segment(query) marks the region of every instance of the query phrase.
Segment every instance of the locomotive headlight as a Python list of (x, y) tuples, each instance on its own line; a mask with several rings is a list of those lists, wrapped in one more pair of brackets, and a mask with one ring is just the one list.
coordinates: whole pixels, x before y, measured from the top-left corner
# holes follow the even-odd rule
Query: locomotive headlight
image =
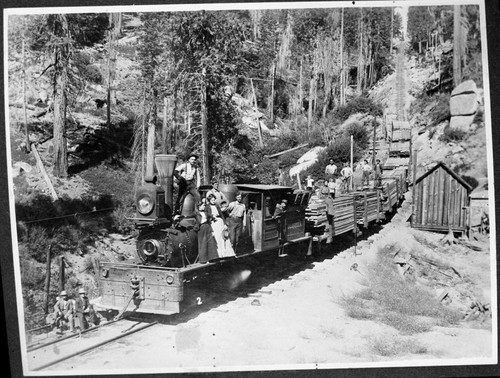
[(150, 240), (146, 240), (143, 244), (143, 253), (147, 256), (155, 256), (158, 252), (159, 251), (161, 246), (159, 241), (157, 240), (152, 239)]
[(166, 279), (167, 284), (171, 285), (171, 283), (172, 285), (174, 281), (174, 277), (170, 275), (168, 275), (167, 274)]
[(137, 200), (137, 209), (142, 215), (146, 215), (150, 213), (153, 209), (154, 205), (154, 202), (152, 198), (151, 198), (149, 194), (142, 194)]

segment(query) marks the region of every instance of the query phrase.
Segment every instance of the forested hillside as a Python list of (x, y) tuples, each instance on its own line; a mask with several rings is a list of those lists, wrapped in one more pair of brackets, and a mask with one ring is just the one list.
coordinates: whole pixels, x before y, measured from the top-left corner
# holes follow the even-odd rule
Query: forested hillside
[[(355, 135), (355, 161), (367, 154), (372, 128), (387, 121), (387, 99), (382, 86), (394, 76), (396, 46), (408, 41), (407, 55), (413, 57), (416, 66), (432, 72), (412, 94), (414, 102), (406, 105), (406, 119), (417, 124), (430, 140), (450, 117), (448, 101), (452, 90), (467, 79), (482, 87), (481, 51), (478, 6), (409, 7), (407, 35), (403, 32), (402, 16), (392, 8), (343, 8), (136, 13), (59, 14), (8, 16), (9, 110), (19, 242), (23, 288), (28, 323), (39, 321), (40, 303), (45, 303), (44, 284), (53, 299), (59, 290), (56, 280), (60, 268), (46, 264), (56, 257), (65, 256), (68, 286), (84, 285), (96, 292), (92, 254), (109, 233), (133, 234), (132, 224), (124, 217), (132, 212), (134, 187), (154, 172), (153, 153), (176, 154), (181, 160), (194, 150), (200, 155), (203, 183), (208, 183), (212, 177), (231, 182), (278, 183), (279, 172), (286, 172), (309, 147), (326, 147), (306, 173), (319, 172), (331, 156), (339, 164), (349, 161), (349, 135)], [(467, 134), (446, 128), (445, 142), (464, 140)], [(43, 163), (56, 193), (34, 167)], [(485, 127), (479, 111), (475, 117), (476, 130)], [(272, 160), (269, 155), (304, 145)], [(73, 255), (85, 260), (77, 268)], [(296, 184), (285, 174), (285, 184)], [(53, 271), (47, 283), (46, 269)]]

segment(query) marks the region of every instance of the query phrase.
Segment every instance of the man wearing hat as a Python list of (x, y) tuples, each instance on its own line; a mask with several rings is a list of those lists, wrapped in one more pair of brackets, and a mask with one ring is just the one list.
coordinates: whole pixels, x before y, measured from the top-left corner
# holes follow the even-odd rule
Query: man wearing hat
[(201, 180), (199, 170), (196, 163), (198, 159), (198, 155), (192, 153), (188, 156), (188, 160), (177, 167), (174, 172), (175, 177), (179, 180), (179, 190), (176, 205), (176, 211), (180, 210), (180, 205), (183, 201), (184, 198), (187, 193), (191, 193), (193, 195), (195, 203), (200, 203), (201, 197), (197, 189), (201, 184)]
[(56, 315), (56, 325), (58, 329), (57, 333), (61, 334), (63, 333), (62, 328), (62, 322), (69, 322), (70, 331), (74, 333), (73, 316), (73, 311), (72, 302), (68, 298), (67, 292), (64, 289), (60, 294), (59, 298), (54, 306), (54, 310)]
[(77, 327), (79, 331), (85, 330), (89, 327), (88, 320), (90, 314), (90, 310), (89, 301), (84, 288), (80, 288), (78, 291), (79, 295), (75, 302), (75, 311), (77, 320)]

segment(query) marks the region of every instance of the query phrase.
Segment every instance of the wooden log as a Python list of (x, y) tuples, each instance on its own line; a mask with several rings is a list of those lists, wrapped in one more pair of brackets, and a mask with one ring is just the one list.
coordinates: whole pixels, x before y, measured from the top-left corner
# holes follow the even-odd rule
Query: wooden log
[(38, 152), (35, 144), (32, 144), (32, 151), (36, 159), (37, 163), (38, 166), (47, 185), (49, 189), (51, 196), (54, 201), (58, 200), (58, 196), (45, 169), (45, 168)]
[(303, 148), (308, 146), (308, 143), (306, 143), (295, 147), (270, 155), (264, 155), (269, 158), (273, 158), (279, 156), (288, 152), (290, 152), (298, 149)]

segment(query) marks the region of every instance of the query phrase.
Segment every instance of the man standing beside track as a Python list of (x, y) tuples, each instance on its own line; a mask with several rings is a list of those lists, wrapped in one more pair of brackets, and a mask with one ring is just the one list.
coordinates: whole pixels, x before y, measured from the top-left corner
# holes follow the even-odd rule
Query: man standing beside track
[(67, 292), (64, 289), (60, 294), (59, 298), (54, 307), (55, 312), (56, 316), (56, 325), (58, 329), (57, 333), (62, 334), (63, 332), (63, 322), (69, 322), (70, 331), (74, 333), (73, 316), (73, 309), (72, 302), (68, 298)]
[(86, 292), (84, 288), (80, 288), (78, 292), (79, 295), (75, 302), (75, 311), (77, 320), (77, 327), (79, 332), (85, 330), (89, 327), (90, 307), (88, 297), (86, 296)]
[(241, 202), (242, 200), (242, 196), (240, 192), (237, 192), (235, 198), (237, 199), (228, 205), (227, 210), (228, 216), (226, 220), (229, 230), (229, 235), (231, 243), (236, 254), (237, 254), (237, 245), (238, 245), (240, 236), (242, 231), (245, 231), (246, 227), (246, 208), (245, 204)]

